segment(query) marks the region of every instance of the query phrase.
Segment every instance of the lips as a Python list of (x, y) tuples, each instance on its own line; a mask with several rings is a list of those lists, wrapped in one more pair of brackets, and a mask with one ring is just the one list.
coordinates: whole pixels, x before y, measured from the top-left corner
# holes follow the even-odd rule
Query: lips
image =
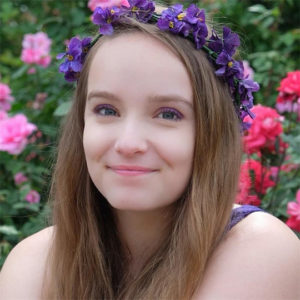
[(130, 165), (115, 165), (113, 166), (109, 166), (108, 168), (120, 175), (134, 176), (139, 175), (143, 175), (151, 173), (157, 171), (157, 170), (150, 168), (142, 166)]

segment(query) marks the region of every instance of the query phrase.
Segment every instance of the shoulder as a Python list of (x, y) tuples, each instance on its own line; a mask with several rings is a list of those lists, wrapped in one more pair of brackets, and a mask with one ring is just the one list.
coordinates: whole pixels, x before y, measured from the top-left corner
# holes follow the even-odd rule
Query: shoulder
[(39, 299), (41, 290), (47, 257), (53, 234), (53, 226), (44, 229), (24, 239), (13, 248), (6, 260), (0, 274), (0, 292), (2, 299)]
[(244, 300), (256, 299), (258, 300), (262, 299), (266, 300), (271, 299), (281, 300), (286, 299), (300, 299), (300, 241), (290, 228), (286, 226), (283, 222), (270, 214), (263, 212), (256, 212), (249, 215), (230, 230), (225, 238), (214, 252), (208, 264), (202, 284), (197, 291), (193, 300), (199, 299), (203, 300), (210, 299), (234, 299), (238, 298)]

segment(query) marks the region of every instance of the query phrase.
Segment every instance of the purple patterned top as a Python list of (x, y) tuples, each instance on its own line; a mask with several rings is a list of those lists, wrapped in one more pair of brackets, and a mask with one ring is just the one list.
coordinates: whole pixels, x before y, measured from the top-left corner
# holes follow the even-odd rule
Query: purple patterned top
[(236, 208), (232, 210), (230, 223), (228, 225), (227, 231), (228, 231), (239, 222), (244, 218), (250, 214), (254, 212), (260, 211), (265, 212), (265, 211), (258, 207), (250, 205), (243, 205), (241, 206)]

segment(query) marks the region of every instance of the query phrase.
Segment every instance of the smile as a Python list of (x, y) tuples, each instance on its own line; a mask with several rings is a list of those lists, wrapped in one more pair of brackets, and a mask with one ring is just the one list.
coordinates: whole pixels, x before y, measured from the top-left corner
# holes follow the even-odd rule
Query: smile
[(111, 169), (114, 172), (120, 175), (125, 176), (136, 176), (149, 174), (154, 172), (158, 170), (156, 170), (144, 167), (138, 166), (127, 166), (122, 165), (118, 166), (111, 166), (107, 168)]

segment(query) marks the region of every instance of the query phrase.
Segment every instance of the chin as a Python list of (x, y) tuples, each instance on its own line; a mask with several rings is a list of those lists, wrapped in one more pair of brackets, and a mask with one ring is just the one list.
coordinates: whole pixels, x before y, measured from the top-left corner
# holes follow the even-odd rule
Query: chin
[(147, 201), (144, 196), (144, 201), (143, 198), (136, 199), (130, 198), (131, 199), (126, 198), (126, 199), (122, 198), (116, 199), (112, 199), (108, 200), (109, 204), (113, 207), (111, 208), (122, 211), (131, 211), (140, 212), (153, 211), (164, 208), (165, 207), (169, 205), (168, 203), (164, 204), (154, 201)]

